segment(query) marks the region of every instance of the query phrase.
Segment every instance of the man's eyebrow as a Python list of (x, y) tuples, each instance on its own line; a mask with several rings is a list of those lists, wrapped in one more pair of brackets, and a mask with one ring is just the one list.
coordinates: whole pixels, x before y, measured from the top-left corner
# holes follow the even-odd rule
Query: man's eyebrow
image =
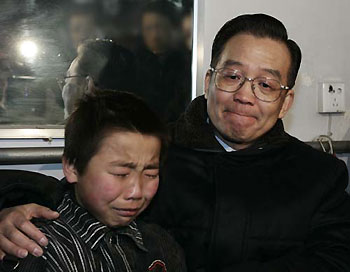
[(243, 65), (241, 62), (233, 60), (226, 60), (223, 64), (224, 67), (232, 65), (236, 65), (241, 66)]
[(280, 80), (282, 80), (282, 78), (281, 73), (277, 70), (265, 68), (263, 70), (271, 74), (276, 77)]
[[(264, 68), (263, 70), (278, 78), (281, 82), (282, 78), (280, 71), (274, 69)], [(239, 62), (240, 61), (231, 60), (227, 60), (223, 63), (224, 67), (232, 65), (243, 66), (243, 63)]]

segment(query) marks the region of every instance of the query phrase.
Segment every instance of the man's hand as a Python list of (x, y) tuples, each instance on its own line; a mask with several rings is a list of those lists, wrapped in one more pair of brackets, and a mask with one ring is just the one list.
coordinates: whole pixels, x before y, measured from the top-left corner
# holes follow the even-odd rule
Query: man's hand
[(2, 260), (5, 255), (8, 254), (23, 258), (27, 256), (28, 252), (37, 257), (42, 255), (43, 251), (40, 246), (47, 246), (48, 241), (44, 234), (35, 226), (29, 221), (34, 217), (38, 218), (53, 219), (57, 218), (59, 214), (45, 207), (35, 204), (26, 204), (28, 205), (17, 206), (12, 208), (4, 209), (0, 212), (0, 259)]

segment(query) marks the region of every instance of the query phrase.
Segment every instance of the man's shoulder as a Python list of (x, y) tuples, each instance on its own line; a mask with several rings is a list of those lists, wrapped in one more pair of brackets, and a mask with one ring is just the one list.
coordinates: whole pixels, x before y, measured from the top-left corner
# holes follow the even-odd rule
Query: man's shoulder
[(147, 223), (141, 220), (138, 220), (137, 223), (139, 229), (142, 234), (143, 238), (146, 248), (148, 248), (151, 244), (153, 248), (158, 247), (159, 249), (166, 250), (178, 248), (181, 248), (169, 232), (157, 224), (153, 223)]
[[(30, 203), (35, 203), (47, 206), (51, 208), (55, 208), (61, 189), (61, 183), (56, 178), (39, 173), (29, 171), (17, 170), (0, 170), (0, 195), (2, 204), (1, 208), (3, 208)], [(52, 192), (49, 194), (46, 192)]]
[(157, 224), (143, 221), (144, 220), (137, 220), (137, 225), (140, 231), (144, 237), (143, 238), (143, 239), (148, 240), (154, 240), (163, 239), (168, 240), (166, 239), (173, 240), (172, 236), (163, 228)]
[(141, 220), (137, 220), (137, 224), (139, 229), (142, 234), (144, 244), (148, 251), (151, 257), (155, 257), (164, 258), (163, 260), (170, 272), (171, 271), (186, 271), (185, 262), (185, 258), (184, 253), (181, 247), (169, 233), (164, 229), (158, 225), (153, 223), (147, 223)]
[(304, 142), (295, 137), (289, 135), (289, 143), (287, 146), (288, 152), (290, 152), (298, 155), (302, 155), (304, 156), (304, 160), (308, 160), (311, 158), (318, 162), (335, 163), (339, 163), (340, 160), (335, 157), (335, 156), (330, 154), (316, 149)]
[(286, 163), (290, 168), (298, 166), (298, 169), (303, 169), (315, 178), (320, 176), (324, 180), (330, 185), (340, 177), (342, 177), (341, 180), (348, 181), (347, 174), (348, 176), (346, 165), (344, 161), (331, 154), (320, 151), (294, 137), (290, 136), (290, 140), (284, 151), (284, 156), (286, 159)]

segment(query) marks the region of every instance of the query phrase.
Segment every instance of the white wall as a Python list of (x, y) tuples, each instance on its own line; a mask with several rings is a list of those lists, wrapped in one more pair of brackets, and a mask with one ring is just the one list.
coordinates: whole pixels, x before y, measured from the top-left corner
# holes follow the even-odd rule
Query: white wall
[(219, 28), (228, 20), (240, 14), (249, 13), (264, 13), (274, 16), (284, 23), (289, 33), (290, 38), (296, 41), (302, 49), (303, 57), (301, 68), (295, 89), (296, 93), (295, 103), (284, 121), (287, 132), (305, 141), (310, 141), (321, 134), (328, 134), (328, 115), (322, 115), (318, 113), (318, 97), (317, 92), (318, 82), (332, 80), (339, 80), (345, 82), (346, 98), (346, 108), (349, 113), (332, 115), (331, 122), (332, 140), (350, 140), (350, 29), (350, 0), (335, 0), (331, 1), (321, 0), (266, 0), (262, 1), (256, 0), (239, 1), (235, 0), (203, 0), (205, 5), (203, 18), (204, 38), (204, 71), (209, 65), (212, 41)]

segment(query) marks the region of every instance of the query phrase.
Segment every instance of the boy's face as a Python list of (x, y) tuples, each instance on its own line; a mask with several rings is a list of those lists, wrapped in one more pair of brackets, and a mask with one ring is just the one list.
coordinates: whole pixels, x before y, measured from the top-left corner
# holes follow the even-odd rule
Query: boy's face
[(131, 132), (111, 132), (102, 141), (98, 151), (90, 160), (83, 174), (79, 175), (74, 167), (63, 160), (63, 167), (67, 180), (72, 183), (77, 183), (75, 188), (77, 201), (102, 223), (111, 227), (123, 226), (128, 224), (138, 216), (149, 204), (157, 190), (159, 182), (159, 162), (161, 143), (157, 137)]

